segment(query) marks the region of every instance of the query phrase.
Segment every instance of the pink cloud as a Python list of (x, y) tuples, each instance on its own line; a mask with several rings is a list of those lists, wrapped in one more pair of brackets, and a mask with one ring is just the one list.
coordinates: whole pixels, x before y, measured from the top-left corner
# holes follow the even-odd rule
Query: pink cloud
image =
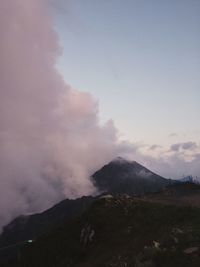
[(109, 122), (100, 128), (98, 120), (98, 105), (89, 94), (75, 91), (65, 83), (55, 67), (56, 61), (62, 50), (58, 41), (58, 36), (54, 29), (53, 21), (49, 7), (49, 2), (45, 0), (2, 0), (0, 6), (0, 53), (1, 57), (0, 70), (0, 164), (1, 171), (0, 190), (0, 210), (1, 226), (6, 223), (13, 217), (21, 213), (37, 211), (45, 208), (65, 197), (74, 197), (95, 192), (88, 178), (94, 170), (120, 153), (122, 147), (118, 145), (117, 132), (113, 124)]

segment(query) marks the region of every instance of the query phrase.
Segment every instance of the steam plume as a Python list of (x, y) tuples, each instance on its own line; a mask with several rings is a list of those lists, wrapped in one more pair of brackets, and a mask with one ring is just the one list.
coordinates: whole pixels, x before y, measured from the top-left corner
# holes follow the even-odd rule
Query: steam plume
[(56, 61), (61, 52), (57, 35), (53, 27), (53, 21), (48, 8), (48, 0), (2, 0), (0, 4), (0, 56), (1, 60), (0, 69), (0, 166), (1, 173), (0, 180), (0, 227), (6, 223), (13, 217), (21, 213), (34, 212), (45, 208), (65, 197), (73, 198), (85, 194), (93, 193), (94, 189), (88, 178), (92, 172), (105, 162), (113, 158), (123, 149), (123, 145), (117, 145), (117, 133), (111, 120), (100, 128), (98, 120), (98, 105), (89, 94), (73, 90), (65, 83), (55, 67)]

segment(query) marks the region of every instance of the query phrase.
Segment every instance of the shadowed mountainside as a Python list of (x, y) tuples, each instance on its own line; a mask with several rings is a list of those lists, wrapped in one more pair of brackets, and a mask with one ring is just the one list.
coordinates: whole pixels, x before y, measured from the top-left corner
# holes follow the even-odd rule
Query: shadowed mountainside
[(99, 190), (103, 192), (105, 191), (111, 193), (124, 193), (132, 195), (144, 194), (148, 192), (155, 192), (160, 190), (169, 185), (174, 183), (175, 181), (170, 179), (166, 179), (152, 172), (143, 166), (138, 163), (134, 161), (129, 161), (122, 158), (116, 158), (108, 164), (103, 167), (98, 171), (93, 174), (92, 179), (93, 183)]
[[(74, 200), (64, 200), (50, 209), (39, 214), (18, 217), (5, 227), (0, 239), (0, 256), (1, 266), (31, 266), (51, 266), (88, 267), (92, 266), (119, 267), (138, 267), (199, 266), (200, 209), (191, 206), (200, 207), (200, 185), (188, 183), (182, 183), (166, 179), (152, 172), (136, 162), (127, 161), (121, 158), (117, 158), (101, 169), (92, 176), (93, 181), (100, 190), (111, 194), (97, 197), (84, 197)], [(183, 251), (195, 247), (195, 252), (188, 255)], [(178, 232), (184, 233), (180, 238), (172, 232), (179, 228)], [(192, 265), (188, 265), (192, 256), (193, 261)], [(8, 264), (4, 263), (9, 260)]]
[[(91, 179), (99, 190), (115, 194), (118, 193), (126, 193), (132, 195), (144, 194), (146, 192), (155, 192), (172, 183), (172, 181), (155, 174), (136, 162), (131, 162), (121, 158), (117, 158), (112, 161), (94, 174)], [(75, 200), (64, 200), (48, 210), (41, 213), (28, 216), (20, 216), (4, 227), (3, 233), (0, 237), (0, 247), (2, 247), (29, 239), (34, 239), (49, 230), (54, 226), (72, 217), (80, 215), (95, 199), (92, 197), (83, 197)]]
[(9, 245), (24, 241), (30, 239), (34, 239), (46, 232), (52, 230), (50, 229), (56, 225), (63, 224), (66, 220), (72, 217), (77, 216), (84, 212), (95, 199), (93, 196), (85, 197), (79, 198), (75, 200), (69, 200), (67, 199), (62, 201), (56, 205), (49, 209), (41, 213), (35, 214), (28, 216), (20, 216), (18, 217), (6, 226), (4, 228), (3, 232), (0, 237), (0, 247), (9, 246)]
[(200, 209), (189, 207), (182, 207), (174, 205), (168, 205), (160, 203), (154, 203), (126, 196), (119, 196), (117, 197), (101, 198), (94, 202), (91, 206), (82, 216), (72, 219), (43, 236), (39, 238), (34, 242), (23, 247), (19, 259), (4, 266), (15, 267), (48, 267), (52, 266), (61, 267), (67, 266), (72, 267), (136, 267), (195, 267), (200, 266)]

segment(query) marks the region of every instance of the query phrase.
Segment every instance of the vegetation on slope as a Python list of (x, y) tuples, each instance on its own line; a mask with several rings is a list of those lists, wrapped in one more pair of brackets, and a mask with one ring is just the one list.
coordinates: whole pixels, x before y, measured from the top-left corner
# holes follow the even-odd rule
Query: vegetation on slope
[(18, 256), (18, 260), (13, 263), (9, 263), (10, 267), (14, 266), (27, 267), (54, 267), (125, 267), (173, 267), (177, 266), (186, 267), (195, 267), (200, 266), (200, 209), (192, 207), (184, 207), (159, 203), (148, 202), (141, 199), (130, 198), (126, 196), (119, 196), (114, 198), (100, 198), (80, 217), (72, 219), (45, 235), (39, 238), (34, 242), (24, 247), (22, 251)]

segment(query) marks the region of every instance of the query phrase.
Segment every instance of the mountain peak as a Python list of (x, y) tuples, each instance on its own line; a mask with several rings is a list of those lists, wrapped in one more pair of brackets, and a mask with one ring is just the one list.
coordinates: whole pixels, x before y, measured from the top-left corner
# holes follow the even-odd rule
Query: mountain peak
[(135, 161), (128, 160), (121, 157), (117, 157), (110, 162), (92, 175), (92, 180), (94, 184), (100, 192), (121, 193), (126, 193), (131, 195), (136, 194), (142, 194), (146, 192), (154, 192), (159, 190), (172, 182), (152, 172), (140, 164)]

